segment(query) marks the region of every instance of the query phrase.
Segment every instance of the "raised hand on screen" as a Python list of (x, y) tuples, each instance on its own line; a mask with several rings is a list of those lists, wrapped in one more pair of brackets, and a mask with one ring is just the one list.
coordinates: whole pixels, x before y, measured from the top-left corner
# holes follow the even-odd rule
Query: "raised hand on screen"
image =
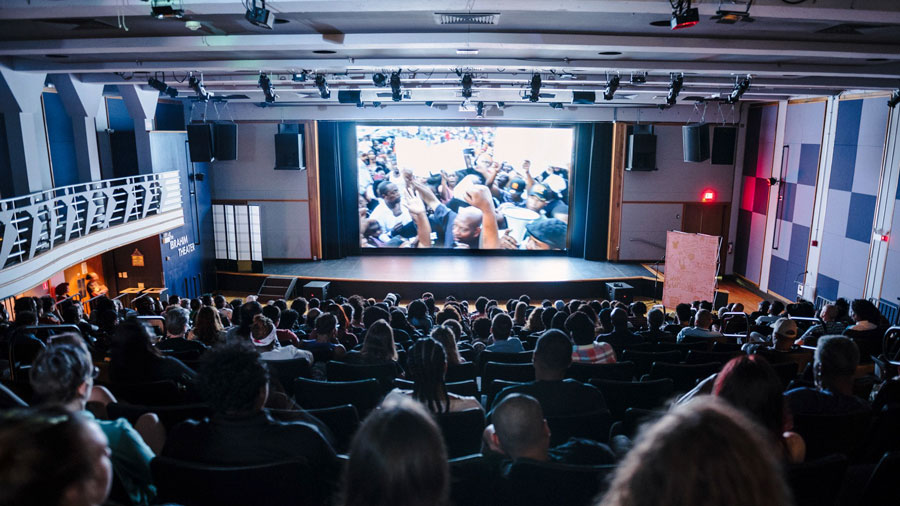
[(499, 239), (501, 249), (515, 250), (519, 249), (519, 245), (515, 238), (510, 235), (510, 230), (508, 229)]
[(484, 212), (488, 211), (493, 212), (493, 202), (490, 190), (486, 185), (472, 185), (465, 194), (465, 201), (471, 205), (482, 210)]
[(405, 194), (404, 205), (410, 214), (411, 215), (420, 215), (425, 214), (426, 210), (423, 200), (418, 196), (416, 191), (412, 188), (405, 188)]

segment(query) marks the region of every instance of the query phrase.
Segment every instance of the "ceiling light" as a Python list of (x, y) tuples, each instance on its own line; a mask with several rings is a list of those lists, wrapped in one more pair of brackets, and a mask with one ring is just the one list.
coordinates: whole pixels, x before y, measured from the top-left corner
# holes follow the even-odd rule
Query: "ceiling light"
[(265, 74), (260, 74), (258, 83), (264, 94), (265, 98), (265, 102), (270, 103), (274, 103), (277, 97), (275, 93), (274, 87), (269, 77)]
[(326, 99), (330, 98), (331, 94), (325, 77), (323, 74), (317, 74), (315, 78), (315, 84), (319, 91), (320, 96), (322, 99)]
[(670, 24), (671, 29), (674, 30), (691, 27), (699, 23), (699, 9), (691, 7), (691, 0), (670, 0), (673, 9)]
[(484, 118), (485, 103), (481, 102), (476, 103), (476, 118)]
[(182, 18), (184, 15), (182, 0), (150, 0), (151, 12), (151, 16), (158, 18), (156, 19), (173, 18)]
[(202, 23), (198, 21), (192, 20), (190, 20), (185, 22), (185, 27), (190, 30), (192, 31), (196, 31), (200, 29), (202, 27)]
[(292, 75), (292, 81), (297, 82), (306, 82), (308, 79), (308, 73), (305, 71), (301, 71), (300, 73), (296, 73)]
[(529, 101), (533, 103), (540, 101), (540, 91), (542, 83), (541, 79), (540, 74), (534, 74), (531, 80), (530, 85), (530, 92)]
[(377, 87), (385, 87), (387, 83), (387, 78), (384, 74), (379, 72), (374, 74), (372, 78), (373, 84)]
[(613, 100), (614, 95), (619, 86), (620, 81), (620, 77), (617, 75), (608, 79), (607, 86), (604, 91), (603, 96), (604, 100), (609, 101)]
[(199, 100), (204, 102), (209, 100), (213, 93), (207, 91), (202, 80), (202, 76), (198, 78), (192, 75), (189, 79), (188, 83), (190, 88), (194, 90)]
[(399, 76), (399, 70), (392, 73), (390, 77), (391, 97), (393, 101), (398, 102), (402, 100), (401, 83), (400, 74)]
[(160, 92), (167, 95), (172, 98), (174, 98), (178, 95), (178, 91), (176, 89), (169, 86), (164, 82), (152, 77), (148, 79), (148, 85), (149, 85)]
[(631, 84), (635, 85), (642, 84), (646, 83), (647, 79), (647, 72), (642, 72), (640, 73), (632, 73), (630, 79)]
[(273, 28), (275, 21), (275, 15), (265, 7), (265, 0), (260, 0), (260, 7), (257, 7), (257, 3), (256, 0), (252, 0), (246, 11), (245, 18), (252, 24), (258, 27), (269, 29)]
[(480, 50), (476, 49), (457, 49), (455, 54), (462, 56), (474, 56), (478, 54)]
[(739, 101), (744, 94), (749, 88), (751, 83), (751, 77), (748, 75), (742, 78), (736, 76), (734, 88), (726, 100), (726, 103), (733, 104)]
[(666, 99), (666, 103), (668, 106), (672, 106), (676, 104), (676, 100), (678, 95), (681, 91), (683, 87), (683, 75), (673, 73), (670, 76), (670, 82), (668, 92)]
[(473, 75), (470, 73), (463, 74), (461, 79), (462, 93), (462, 97), (467, 99), (472, 97)]

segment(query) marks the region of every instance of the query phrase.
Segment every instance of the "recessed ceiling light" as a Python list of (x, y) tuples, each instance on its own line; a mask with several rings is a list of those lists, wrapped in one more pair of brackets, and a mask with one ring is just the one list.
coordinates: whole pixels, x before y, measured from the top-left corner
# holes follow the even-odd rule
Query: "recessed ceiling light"
[(63, 54), (48, 54), (44, 56), (48, 57), (46, 58), (62, 59), (69, 58), (69, 55)]
[(290, 20), (289, 19), (281, 18), (277, 18), (274, 20), (274, 24), (286, 24), (290, 22)]
[(605, 52), (600, 52), (597, 54), (604, 56), (615, 56), (623, 54), (621, 53), (623, 52), (615, 51), (603, 51)]
[(329, 55), (332, 54), (336, 54), (336, 51), (332, 50), (315, 50), (311, 52), (315, 54), (321, 54), (325, 55), (325, 54)]
[(457, 49), (456, 52), (457, 55), (466, 55), (473, 56), (478, 54), (480, 50), (476, 49)]
[(652, 26), (661, 27), (665, 27), (670, 28), (671, 22), (669, 19), (665, 19), (667, 20), (662, 20), (654, 21), (649, 24)]
[(866, 61), (869, 62), (885, 62), (890, 60), (887, 58), (867, 58)]

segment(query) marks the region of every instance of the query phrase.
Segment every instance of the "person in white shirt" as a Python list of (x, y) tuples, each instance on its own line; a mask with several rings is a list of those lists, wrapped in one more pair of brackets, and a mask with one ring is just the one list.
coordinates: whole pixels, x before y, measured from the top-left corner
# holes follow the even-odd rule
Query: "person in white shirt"
[(311, 365), (313, 362), (313, 356), (311, 352), (299, 349), (293, 346), (280, 346), (277, 337), (276, 328), (272, 320), (260, 314), (255, 316), (253, 324), (251, 326), (251, 341), (254, 345), (260, 354), (260, 358), (264, 361), (270, 361), (287, 360), (299, 358), (305, 358)]
[(700, 309), (695, 316), (695, 326), (682, 329), (677, 336), (677, 342), (681, 343), (687, 338), (695, 337), (704, 338), (721, 338), (724, 334), (710, 330), (712, 322), (712, 313), (705, 309)]
[(370, 214), (369, 219), (376, 221), (381, 227), (382, 232), (379, 239), (386, 242), (391, 238), (395, 230), (412, 221), (412, 217), (402, 203), (400, 191), (396, 184), (389, 182), (383, 182), (378, 187), (378, 193), (380, 197), (380, 202)]

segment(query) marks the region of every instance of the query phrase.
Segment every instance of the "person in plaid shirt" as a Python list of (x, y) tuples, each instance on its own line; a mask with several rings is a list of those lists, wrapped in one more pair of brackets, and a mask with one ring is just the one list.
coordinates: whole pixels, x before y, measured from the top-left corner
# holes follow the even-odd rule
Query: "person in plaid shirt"
[(616, 355), (611, 345), (605, 342), (595, 342), (595, 332), (593, 323), (585, 313), (576, 311), (565, 320), (565, 327), (574, 342), (572, 357), (572, 362), (597, 364), (616, 362)]

